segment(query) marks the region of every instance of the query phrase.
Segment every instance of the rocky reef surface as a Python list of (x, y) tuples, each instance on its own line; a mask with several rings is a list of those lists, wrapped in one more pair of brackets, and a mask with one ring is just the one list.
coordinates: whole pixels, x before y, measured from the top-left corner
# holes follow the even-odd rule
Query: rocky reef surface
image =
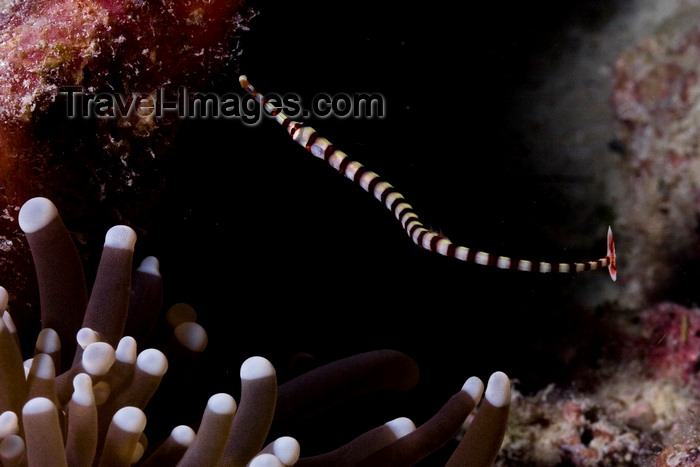
[[(3, 274), (3, 281), (17, 303), (23, 302), (26, 313), (17, 313), (19, 327), (37, 317), (32, 266), (26, 261), (28, 249), (15, 225), (20, 205), (32, 196), (51, 196), (65, 213), (79, 244), (86, 245), (99, 238), (106, 225), (128, 221), (144, 235), (148, 230), (163, 187), (163, 158), (170, 152), (180, 118), (156, 114), (155, 107), (163, 96), (174, 100), (180, 85), (204, 91), (215, 80), (214, 73), (234, 65), (240, 36), (252, 12), (237, 1), (162, 2), (69, 0), (60, 2), (38, 0), (29, 2), (3, 2), (0, 14), (0, 216), (0, 270), (11, 274)], [(96, 96), (111, 97), (96, 113)], [(113, 99), (117, 97), (125, 101), (123, 112)]]

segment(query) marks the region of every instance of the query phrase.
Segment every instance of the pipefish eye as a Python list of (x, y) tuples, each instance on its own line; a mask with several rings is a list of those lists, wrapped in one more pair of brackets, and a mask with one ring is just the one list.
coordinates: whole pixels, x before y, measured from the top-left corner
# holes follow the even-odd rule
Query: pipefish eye
[[(279, 109), (274, 107), (269, 101), (252, 86), (244, 74), (239, 79), (241, 86), (273, 115), (279, 124), (286, 129), (291, 137), (316, 157), (320, 158), (371, 194), (387, 208), (401, 224), (404, 230), (416, 245), (423, 249), (463, 261), (482, 265), (527, 272), (556, 273), (573, 273), (607, 268), (613, 281), (616, 280), (616, 259), (612, 230), (608, 228), (607, 255), (597, 260), (567, 263), (555, 263), (517, 259), (476, 250), (454, 244), (444, 234), (425, 227), (418, 217), (413, 208), (393, 186), (381, 179), (379, 175), (367, 169), (360, 163), (352, 160), (343, 152), (339, 150), (329, 141), (321, 136), (311, 127), (301, 122), (292, 120)], [(302, 128), (306, 129), (308, 137), (295, 137)]]

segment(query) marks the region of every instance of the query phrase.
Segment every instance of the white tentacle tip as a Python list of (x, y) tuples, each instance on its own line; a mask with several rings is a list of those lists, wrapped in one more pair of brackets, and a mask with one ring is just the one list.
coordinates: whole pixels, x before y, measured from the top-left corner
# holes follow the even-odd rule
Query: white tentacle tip
[(160, 264), (158, 259), (154, 256), (146, 256), (141, 262), (137, 270), (138, 271), (156, 276), (161, 276), (160, 269)]
[(32, 364), (30, 368), (30, 375), (43, 380), (52, 381), (55, 377), (55, 369), (53, 360), (47, 353), (39, 353), (33, 357)]
[(406, 417), (400, 417), (395, 419), (385, 423), (385, 424), (392, 432), (396, 439), (399, 439), (414, 431), (416, 427), (412, 420)]
[(174, 331), (174, 335), (178, 342), (191, 352), (200, 353), (204, 351), (208, 343), (208, 336), (205, 329), (197, 323), (193, 322), (186, 322), (177, 326)]
[(195, 431), (190, 427), (186, 425), (179, 425), (174, 428), (171, 432), (170, 437), (177, 443), (182, 446), (189, 447), (193, 442), (196, 436)]
[(137, 238), (135, 231), (132, 228), (125, 225), (115, 225), (106, 232), (104, 246), (119, 249), (127, 250), (133, 252)]
[(76, 404), (87, 407), (92, 406), (96, 404), (95, 397), (93, 390), (92, 381), (91, 377), (85, 373), (80, 373), (74, 377), (73, 382), (74, 391), (72, 395), (71, 400)]
[(19, 225), (23, 232), (27, 234), (33, 233), (45, 227), (56, 218), (59, 217), (58, 211), (55, 205), (49, 199), (42, 197), (35, 197), (24, 203), (20, 210), (18, 218)]
[(276, 375), (274, 367), (268, 360), (263, 357), (257, 356), (248, 358), (241, 366), (240, 373), (240, 378), (247, 380), (260, 379)]
[(129, 336), (125, 336), (120, 339), (115, 352), (115, 356), (116, 360), (123, 363), (132, 364), (136, 363), (137, 357), (137, 342), (133, 337)]
[(142, 351), (137, 357), (136, 366), (142, 371), (153, 376), (160, 377), (164, 375), (168, 368), (168, 361), (164, 354), (160, 351), (154, 348), (150, 348)]
[(118, 410), (114, 415), (112, 420), (112, 424), (118, 427), (122, 430), (129, 433), (140, 433), (145, 429), (146, 423), (146, 417), (143, 411), (137, 407), (127, 406)]
[(300, 444), (295, 438), (288, 436), (282, 436), (273, 441), (270, 446), (271, 452), (268, 452), (273, 455), (278, 459), (286, 466), (292, 466), (297, 462), (300, 456)]
[(463, 384), (462, 391), (466, 392), (476, 403), (480, 400), (484, 390), (484, 385), (480, 378), (472, 376)]
[(37, 338), (36, 345), (37, 349), (44, 353), (52, 353), (60, 351), (61, 348), (59, 335), (54, 329), (50, 328), (43, 328), (40, 332)]
[(226, 393), (217, 393), (210, 397), (207, 403), (207, 408), (213, 412), (219, 414), (235, 414), (237, 407), (236, 402), (232, 396)]
[(76, 334), (76, 340), (78, 344), (81, 348), (85, 349), (91, 344), (102, 341), (99, 333), (88, 327), (82, 327)]
[(488, 402), (495, 407), (504, 407), (510, 404), (511, 396), (511, 385), (510, 380), (504, 372), (498, 371), (493, 373), (489, 379), (485, 392), (485, 397)]
[[(16, 465), (10, 463), (9, 463), (11, 459), (17, 459), (21, 456), (24, 456), (25, 450), (25, 443), (22, 437), (16, 434), (13, 434), (6, 437), (4, 437), (0, 443), (0, 458), (8, 460), (8, 465)], [(23, 464), (16, 464), (21, 465)]]
[(82, 361), (81, 361), (83, 368), (88, 374), (96, 376), (103, 376), (110, 370), (115, 361), (116, 357), (114, 348), (110, 344), (103, 342), (94, 342), (86, 347), (82, 356)]
[(22, 408), (22, 412), (23, 416), (41, 414), (49, 413), (52, 411), (57, 411), (56, 407), (53, 402), (49, 399), (44, 397), (35, 397), (26, 402)]
[(248, 465), (248, 467), (285, 467), (283, 463), (275, 456), (273, 454), (265, 453), (264, 454), (260, 454), (253, 458)]
[(16, 413), (12, 411), (5, 411), (0, 414), (0, 439), (11, 435), (19, 433), (19, 421), (18, 417)]

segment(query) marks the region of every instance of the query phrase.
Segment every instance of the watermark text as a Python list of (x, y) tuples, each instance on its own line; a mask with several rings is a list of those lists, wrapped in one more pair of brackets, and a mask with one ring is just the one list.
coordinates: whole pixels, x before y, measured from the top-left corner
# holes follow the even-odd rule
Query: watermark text
[[(133, 92), (128, 93), (92, 92), (78, 86), (65, 86), (59, 89), (59, 93), (66, 101), (66, 116), (71, 119), (79, 118), (116, 119), (160, 119), (165, 118), (196, 119), (238, 119), (248, 125), (255, 125), (268, 115), (250, 94), (195, 92), (183, 87), (175, 89), (160, 88), (148, 93)], [(381, 119), (386, 116), (386, 103), (382, 93), (340, 93), (332, 95), (325, 93), (314, 95), (307, 109), (300, 96), (292, 93), (281, 95), (273, 93), (266, 94), (267, 101), (293, 119), (313, 117), (318, 118), (330, 118)]]

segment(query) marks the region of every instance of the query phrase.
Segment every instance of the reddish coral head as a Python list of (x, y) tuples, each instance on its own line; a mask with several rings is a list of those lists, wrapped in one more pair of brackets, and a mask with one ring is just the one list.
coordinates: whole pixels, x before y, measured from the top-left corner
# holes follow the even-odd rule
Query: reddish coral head
[[(78, 87), (93, 92), (132, 93), (150, 93), (165, 86), (176, 89), (180, 86), (200, 88), (210, 84), (213, 74), (237, 55), (237, 40), (239, 32), (245, 30), (250, 11), (242, 6), (242, 0), (196, 0), (185, 2), (170, 0), (151, 2), (140, 0), (30, 0), (0, 4), (0, 149), (0, 198), (6, 197), (18, 204), (39, 193), (23, 194), (20, 185), (42, 186), (41, 180), (34, 181), (40, 174), (32, 166), (33, 174), (21, 169), (26, 163), (16, 159), (51, 156), (55, 151), (46, 148), (38, 126), (42, 119), (61, 117), (60, 113), (48, 114), (61, 98), (61, 90), (67, 87)], [(105, 133), (124, 123), (115, 121), (114, 125), (103, 125)], [(154, 128), (135, 128), (139, 136), (149, 133)]]
[[(162, 183), (159, 164), (174, 139), (177, 118), (100, 119), (92, 117), (69, 118), (65, 88), (72, 87), (91, 93), (108, 93), (124, 96), (154, 93), (161, 88), (176, 91), (183, 86), (194, 92), (207, 91), (223, 68), (230, 66), (239, 54), (239, 38), (253, 12), (239, 0), (194, 0), (185, 2), (172, 0), (26, 0), (0, 2), (0, 249), (5, 253), (0, 260), (0, 269), (12, 271), (15, 276), (29, 276), (19, 271), (22, 251), (18, 250), (23, 241), (11, 224), (20, 206), (31, 197), (42, 196), (53, 200), (71, 216), (87, 218), (96, 213), (111, 213), (110, 223), (134, 223), (134, 217), (148, 219), (147, 210), (153, 208)], [(23, 288), (18, 284), (2, 284), (15, 292)]]

